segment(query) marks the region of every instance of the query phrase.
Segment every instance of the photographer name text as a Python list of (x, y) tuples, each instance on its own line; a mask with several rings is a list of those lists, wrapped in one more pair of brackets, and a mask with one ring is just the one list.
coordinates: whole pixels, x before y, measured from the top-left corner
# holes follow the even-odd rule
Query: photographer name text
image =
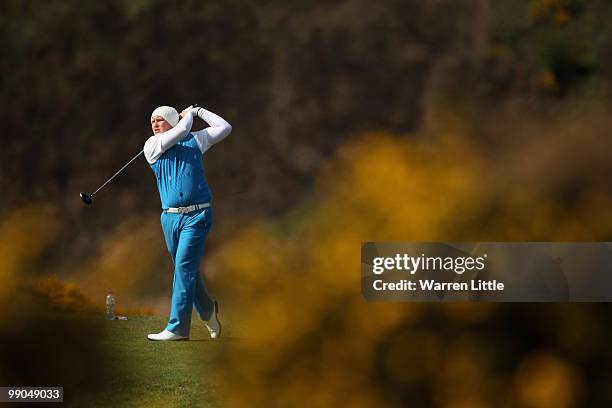
[(430, 279), (420, 279), (416, 281), (404, 279), (396, 282), (387, 282), (380, 279), (373, 281), (373, 288), (377, 291), (415, 291), (419, 290), (424, 291), (457, 291), (461, 292), (466, 291), (504, 291), (504, 283), (493, 280), (479, 280), (473, 279), (468, 282), (440, 282)]

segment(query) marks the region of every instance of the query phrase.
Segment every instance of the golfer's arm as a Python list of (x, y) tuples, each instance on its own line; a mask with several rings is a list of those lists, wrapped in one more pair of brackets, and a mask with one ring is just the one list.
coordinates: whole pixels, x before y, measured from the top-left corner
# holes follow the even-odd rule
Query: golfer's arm
[(210, 146), (224, 140), (232, 131), (232, 126), (224, 119), (220, 116), (203, 108), (198, 108), (197, 113), (198, 117), (206, 122), (209, 126), (209, 127), (194, 133), (197, 142), (203, 154)]
[(145, 156), (148, 162), (152, 164), (165, 152), (190, 133), (193, 122), (193, 115), (187, 114), (180, 120), (176, 126), (163, 133), (153, 136), (146, 141), (144, 148)]

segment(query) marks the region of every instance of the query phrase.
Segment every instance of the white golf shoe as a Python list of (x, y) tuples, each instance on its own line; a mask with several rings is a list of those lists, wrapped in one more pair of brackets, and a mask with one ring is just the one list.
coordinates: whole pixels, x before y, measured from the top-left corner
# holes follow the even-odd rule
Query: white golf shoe
[(214, 309), (210, 320), (204, 322), (209, 332), (211, 339), (215, 339), (221, 336), (221, 325), (218, 319), (218, 310), (219, 310), (217, 301), (214, 301)]
[(157, 341), (173, 341), (188, 340), (189, 338), (190, 337), (180, 336), (171, 332), (167, 330), (163, 330), (162, 332), (154, 334), (150, 334), (147, 336), (148, 340)]

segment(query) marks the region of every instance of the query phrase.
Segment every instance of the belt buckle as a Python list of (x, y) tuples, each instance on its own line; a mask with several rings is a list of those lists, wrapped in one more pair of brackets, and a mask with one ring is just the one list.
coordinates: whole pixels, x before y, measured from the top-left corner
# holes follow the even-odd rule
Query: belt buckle
[(188, 212), (188, 207), (178, 207), (177, 211), (182, 214), (184, 214)]

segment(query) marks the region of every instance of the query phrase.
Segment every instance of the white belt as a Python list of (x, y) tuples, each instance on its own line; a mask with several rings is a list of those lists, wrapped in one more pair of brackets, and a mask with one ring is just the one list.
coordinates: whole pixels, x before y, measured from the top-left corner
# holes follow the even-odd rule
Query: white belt
[(167, 213), (179, 213), (184, 214), (201, 209), (205, 208), (210, 207), (210, 203), (203, 203), (201, 204), (197, 204), (185, 207), (181, 207), (173, 208), (171, 207), (165, 210), (163, 210)]

